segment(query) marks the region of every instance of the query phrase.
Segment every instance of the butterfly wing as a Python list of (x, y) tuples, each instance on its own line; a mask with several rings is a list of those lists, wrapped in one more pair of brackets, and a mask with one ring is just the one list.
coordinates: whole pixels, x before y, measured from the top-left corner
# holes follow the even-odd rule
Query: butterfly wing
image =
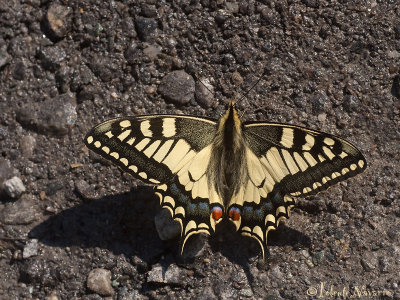
[(256, 122), (244, 124), (243, 133), (247, 144), (246, 153), (246, 161), (247, 175), (244, 179), (244, 184), (237, 194), (232, 199), (227, 211), (230, 211), (232, 207), (240, 209), (241, 215), (240, 220), (233, 221), (242, 234), (253, 237), (260, 243), (263, 255), (267, 240), (268, 231), (276, 229), (281, 219), (289, 216), (290, 210), (295, 204), (294, 197), (311, 195), (323, 190), (338, 182), (362, 172), (367, 166), (365, 159), (359, 150), (350, 143), (338, 137), (317, 131), (295, 126), (281, 124)]
[(208, 180), (206, 172), (209, 162), (212, 141), (215, 135), (216, 127), (215, 121), (203, 118), (175, 115), (149, 115), (136, 117), (112, 119), (96, 126), (88, 133), (84, 140), (88, 148), (111, 161), (125, 171), (146, 183), (156, 185), (156, 194), (160, 197), (161, 206), (169, 210), (173, 218), (179, 221), (182, 226), (182, 251), (187, 238), (193, 234), (203, 232), (210, 234), (215, 225), (210, 216), (210, 206), (214, 203), (223, 204), (213, 189), (208, 188)]

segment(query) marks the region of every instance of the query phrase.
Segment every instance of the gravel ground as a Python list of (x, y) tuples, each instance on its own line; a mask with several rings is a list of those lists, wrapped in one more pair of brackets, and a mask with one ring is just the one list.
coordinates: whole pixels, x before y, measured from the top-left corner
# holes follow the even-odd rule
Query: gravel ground
[[(400, 167), (400, 59), (400, 7), (396, 0), (334, 1), (321, 0), (245, 1), (202, 0), (184, 1), (95, 1), (0, 0), (0, 275), (0, 299), (351, 299), (400, 299)], [(164, 234), (169, 238), (176, 228), (165, 219), (151, 188), (140, 183), (85, 148), (81, 139), (91, 127), (106, 119), (118, 116), (157, 113), (180, 113), (219, 118), (230, 99), (246, 96), (237, 104), (245, 120), (266, 120), (300, 125), (339, 135), (355, 143), (365, 155), (369, 164), (367, 171), (310, 199), (300, 199), (290, 218), (270, 235), (266, 263), (261, 260), (257, 242), (238, 236), (230, 226), (221, 226), (211, 238), (198, 237), (191, 239), (183, 257), (178, 254), (178, 238), (161, 241), (154, 220), (168, 231)], [(265, 69), (266, 74), (252, 91), (247, 91), (261, 76)], [(210, 89), (211, 93), (199, 82), (199, 78)]]

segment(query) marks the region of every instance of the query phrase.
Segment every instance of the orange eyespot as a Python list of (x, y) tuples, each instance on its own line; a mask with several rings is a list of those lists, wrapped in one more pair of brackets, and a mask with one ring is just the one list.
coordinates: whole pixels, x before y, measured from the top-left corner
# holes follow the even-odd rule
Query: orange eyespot
[(229, 213), (228, 214), (229, 218), (233, 220), (233, 221), (237, 221), (240, 220), (241, 214), (240, 209), (236, 207), (233, 207), (229, 209)]
[(212, 217), (215, 221), (219, 220), (222, 216), (223, 212), (222, 214), (222, 209), (220, 207), (216, 206), (217, 207), (212, 208), (211, 213)]

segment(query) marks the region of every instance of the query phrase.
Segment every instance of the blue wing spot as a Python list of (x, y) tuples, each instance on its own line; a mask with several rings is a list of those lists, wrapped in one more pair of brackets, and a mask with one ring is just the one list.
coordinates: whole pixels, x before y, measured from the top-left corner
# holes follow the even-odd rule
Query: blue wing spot
[(172, 193), (172, 194), (177, 195), (181, 192), (180, 191), (176, 185), (177, 184), (172, 184), (170, 187), (170, 189)]
[(251, 217), (253, 213), (253, 208), (249, 206), (245, 206), (244, 208), (243, 206), (243, 211), (242, 215), (245, 217)]
[(267, 202), (264, 204), (265, 210), (266, 208), (267, 213), (271, 213), (273, 210), (273, 204), (271, 202)]
[(188, 206), (188, 210), (190, 213), (194, 213), (196, 211), (197, 205), (192, 203), (191, 202)]
[(179, 194), (179, 200), (184, 203), (187, 203), (189, 198), (189, 197), (183, 194)]
[(275, 193), (273, 194), (275, 195), (273, 195), (271, 200), (273, 205), (276, 207), (280, 206), (282, 203), (282, 196), (280, 192), (279, 191)]
[(207, 203), (203, 202), (199, 203), (199, 206), (200, 210), (209, 211), (209, 205)]

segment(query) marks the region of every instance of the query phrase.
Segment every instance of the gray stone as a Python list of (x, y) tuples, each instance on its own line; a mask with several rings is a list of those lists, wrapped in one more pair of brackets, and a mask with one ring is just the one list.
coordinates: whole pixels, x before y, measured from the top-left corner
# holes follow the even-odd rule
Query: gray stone
[(22, 193), (26, 191), (26, 189), (22, 181), (19, 177), (18, 177), (15, 176), (10, 179), (6, 180), (3, 184), (3, 188), (7, 195), (8, 195), (12, 198), (18, 198), (20, 197)]
[(361, 104), (360, 101), (357, 96), (353, 95), (345, 95), (343, 99), (343, 104), (342, 104), (345, 111), (349, 113), (354, 112), (358, 112), (360, 109)]
[(181, 233), (181, 228), (180, 224), (176, 221), (172, 219), (170, 212), (166, 209), (162, 209), (155, 217), (155, 225), (158, 233), (161, 240), (168, 240), (173, 238), (177, 236)]
[(6, 224), (13, 225), (18, 225), (29, 224), (33, 222), (37, 217), (38, 212), (39, 208), (33, 195), (27, 194), (23, 194), (20, 199), (15, 202), (11, 203), (7, 203), (3, 209), (0, 214), (0, 221)]
[(177, 70), (179, 71), (174, 71), (164, 77), (161, 82), (158, 90), (163, 96), (167, 100), (174, 103), (182, 105), (186, 104), (194, 98), (195, 86), (194, 78), (182, 70)]
[(379, 257), (378, 261), (379, 269), (381, 273), (390, 273), (390, 269), (392, 265), (390, 262), (390, 259), (388, 257), (382, 256), (383, 257)]
[(395, 50), (391, 51), (388, 52), (388, 57), (393, 59), (397, 59), (400, 58), (400, 52), (399, 52)]
[(47, 47), (43, 47), (38, 53), (38, 55), (42, 62), (42, 66), (47, 70), (54, 71), (58, 69), (61, 65), (62, 62), (66, 59), (67, 55), (64, 49), (59, 46), (49, 46)]
[(111, 282), (111, 272), (108, 270), (100, 268), (98, 268), (93, 270), (89, 273), (87, 281), (87, 285), (88, 289), (102, 296), (110, 296), (114, 294), (114, 290), (112, 289)]
[(94, 200), (99, 198), (100, 196), (94, 185), (92, 185), (88, 184), (85, 180), (82, 179), (77, 182), (75, 182), (75, 189), (84, 199), (89, 200)]
[(324, 251), (318, 251), (314, 253), (312, 257), (312, 261), (314, 265), (316, 265), (321, 264), (321, 263), (324, 259)]
[(149, 44), (143, 49), (143, 53), (152, 60), (156, 59), (158, 55), (162, 53), (162, 48), (160, 45), (156, 44)]
[(27, 158), (31, 157), (35, 148), (36, 144), (36, 140), (34, 136), (30, 135), (26, 135), (22, 137), (20, 141), (20, 149), (23, 156)]
[(154, 265), (152, 269), (147, 273), (147, 282), (152, 283), (160, 283), (169, 284), (184, 285), (185, 281), (185, 279), (187, 275), (185, 271), (174, 264), (169, 265), (167, 269), (164, 268), (159, 264), (155, 265)]
[(225, 3), (225, 7), (228, 12), (232, 14), (234, 14), (238, 13), (239, 9), (239, 4), (235, 1), (230, 1)]
[(155, 5), (143, 4), (141, 7), (141, 11), (144, 16), (150, 18), (156, 18), (158, 16), (158, 12), (156, 7)]
[(10, 161), (6, 159), (0, 158), (0, 188), (2, 191), (4, 187), (3, 185), (4, 181), (9, 178), (14, 174), (14, 170), (11, 166), (11, 165)]
[(69, 30), (71, 25), (71, 18), (72, 8), (56, 3), (52, 3), (49, 7), (47, 11), (45, 19), (46, 21), (45, 23), (50, 33), (51, 37), (58, 39), (63, 38)]
[(362, 258), (361, 260), (361, 264), (365, 271), (369, 272), (375, 269), (378, 264), (378, 261), (374, 254), (373, 254), (370, 252), (366, 252)]
[(32, 256), (36, 256), (38, 252), (38, 240), (36, 239), (32, 239), (28, 241), (23, 250), (22, 256), (24, 259), (28, 258)]
[(62, 94), (55, 98), (46, 100), (40, 103), (38, 103), (27, 105), (18, 110), (16, 114), (17, 121), (23, 126), (41, 133), (46, 133), (61, 136), (66, 135), (77, 119), (76, 104), (73, 94), (68, 93), (66, 94)]
[(252, 292), (251, 288), (246, 288), (241, 290), (240, 289), (239, 295), (244, 297), (249, 298), (253, 296), (253, 292)]
[(15, 63), (13, 67), (14, 67), (12, 74), (14, 79), (19, 80), (21, 81), (25, 79), (26, 70), (26, 66), (24, 61), (23, 60)]
[(7, 47), (4, 40), (2, 39), (0, 39), (0, 68), (1, 68), (7, 64), (10, 60), (11, 57), (10, 56), (7, 51)]
[(312, 105), (313, 112), (317, 114), (331, 110), (332, 106), (332, 104), (330, 100), (325, 94), (321, 93), (317, 93), (317, 94), (313, 96), (310, 100)]
[(136, 18), (135, 22), (137, 31), (139, 37), (142, 41), (146, 41), (150, 39), (150, 38), (154, 36), (154, 33), (158, 26), (158, 24), (157, 20), (151, 18), (147, 18), (139, 17), (140, 18)]
[(213, 106), (216, 102), (214, 98), (214, 88), (212, 84), (211, 86), (210, 80), (207, 78), (203, 79), (200, 79), (200, 80), (196, 82), (195, 91), (195, 97), (197, 102), (201, 105), (206, 108), (209, 108)]

